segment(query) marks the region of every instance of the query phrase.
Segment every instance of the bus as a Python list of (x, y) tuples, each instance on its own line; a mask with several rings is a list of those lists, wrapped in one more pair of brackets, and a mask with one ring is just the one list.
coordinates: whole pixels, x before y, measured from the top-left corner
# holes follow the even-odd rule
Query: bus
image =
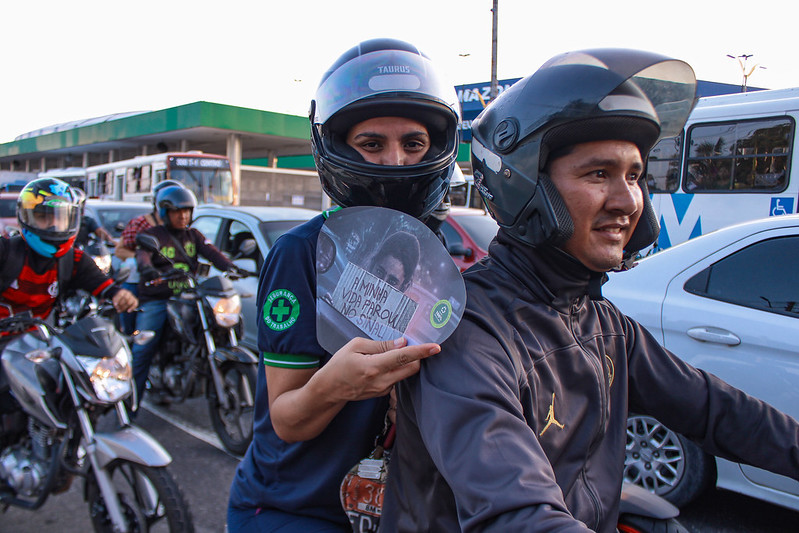
[(168, 179), (175, 180), (183, 184), (195, 194), (199, 203), (215, 203), (230, 206), (233, 202), (233, 186), (229, 159), (224, 156), (203, 153), (198, 151), (190, 151), (185, 153), (170, 152), (136, 157), (126, 160), (91, 166), (86, 169), (85, 191), (90, 198), (137, 201), (150, 201), (152, 197), (152, 187), (159, 182)]
[(39, 178), (56, 178), (66, 182), (71, 186), (80, 188), (85, 191), (86, 169), (79, 167), (68, 167), (66, 168), (58, 168), (45, 171), (39, 172), (37, 176)]
[(647, 182), (653, 206), (661, 227), (658, 243), (649, 252), (664, 249), (700, 235), (737, 223), (759, 218), (796, 213), (799, 200), (799, 167), (792, 166), (792, 154), (797, 150), (796, 122), (799, 117), (799, 88), (750, 92), (700, 98), (680, 136), (662, 139), (650, 152), (647, 169)]

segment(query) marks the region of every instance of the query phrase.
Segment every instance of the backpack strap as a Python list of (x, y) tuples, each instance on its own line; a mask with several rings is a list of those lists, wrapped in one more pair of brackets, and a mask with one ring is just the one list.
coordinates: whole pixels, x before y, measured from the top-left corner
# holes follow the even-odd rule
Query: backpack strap
[(72, 276), (75, 265), (75, 260), (74, 247), (71, 247), (65, 254), (57, 258), (57, 269), (58, 291), (58, 295), (59, 301), (65, 293), (65, 290)]
[(7, 252), (0, 276), (0, 294), (10, 287), (13, 282), (18, 278), (22, 270), (26, 256), (25, 244), (22, 236), (17, 235), (8, 239)]

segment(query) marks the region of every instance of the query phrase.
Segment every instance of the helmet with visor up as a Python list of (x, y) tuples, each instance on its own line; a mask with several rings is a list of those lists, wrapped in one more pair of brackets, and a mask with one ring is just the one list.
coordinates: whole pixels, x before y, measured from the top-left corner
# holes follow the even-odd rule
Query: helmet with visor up
[[(547, 164), (563, 149), (582, 143), (604, 140), (622, 140), (636, 144), (644, 161), (653, 146), (660, 138), (679, 135), (695, 103), (696, 80), (692, 68), (684, 62), (648, 52), (620, 49), (597, 49), (562, 54), (548, 61), (535, 73), (519, 81), (505, 91), (472, 122), (472, 160), (475, 183), (489, 211), (506, 233), (529, 246), (547, 242), (557, 245), (565, 243), (572, 235), (573, 225), (568, 211), (546, 172)], [(630, 256), (654, 242), (659, 232), (659, 225), (650, 203), (644, 177), (637, 182), (643, 193), (644, 210), (625, 249), (625, 255)]]

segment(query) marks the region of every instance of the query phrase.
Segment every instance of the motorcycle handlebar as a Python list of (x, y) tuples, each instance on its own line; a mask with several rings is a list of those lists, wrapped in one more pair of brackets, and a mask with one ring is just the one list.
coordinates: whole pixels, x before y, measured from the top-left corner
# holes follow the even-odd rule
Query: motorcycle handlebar
[(175, 268), (172, 268), (159, 276), (149, 281), (145, 281), (145, 286), (151, 286), (161, 282), (176, 279), (189, 277), (193, 277), (190, 272)]
[(45, 321), (36, 317), (26, 314), (21, 315), (16, 315), (0, 319), (0, 331), (15, 333), (20, 333), (28, 330), (33, 326), (42, 326), (52, 333), (57, 333), (56, 329)]

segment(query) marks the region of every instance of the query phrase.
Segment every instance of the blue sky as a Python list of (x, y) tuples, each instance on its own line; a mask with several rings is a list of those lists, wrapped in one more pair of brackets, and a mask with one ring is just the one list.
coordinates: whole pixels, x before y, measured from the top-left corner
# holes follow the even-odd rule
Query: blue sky
[[(160, 109), (201, 100), (304, 115), (322, 72), (344, 51), (361, 40), (377, 37), (393, 37), (411, 41), (431, 56), (448, 74), (454, 85), (490, 80), (492, 0), (417, 0), (362, 2), (347, 0), (237, 1), (182, 0), (122, 2), (93, 0), (18, 2), (4, 6), (0, 44), (4, 50), (3, 89), (0, 101), (0, 144), (22, 133), (58, 123), (119, 112)], [(677, 0), (650, 2), (620, 0), (543, 2), (539, 0), (499, 0), (498, 78), (526, 77), (551, 56), (570, 50), (608, 46), (646, 49), (688, 61), (702, 80), (741, 84), (741, 67), (726, 55), (753, 54), (746, 66), (760, 65), (748, 80), (750, 85), (774, 88), (799, 86), (799, 72), (792, 35), (790, 2), (773, 0), (712, 2)]]

